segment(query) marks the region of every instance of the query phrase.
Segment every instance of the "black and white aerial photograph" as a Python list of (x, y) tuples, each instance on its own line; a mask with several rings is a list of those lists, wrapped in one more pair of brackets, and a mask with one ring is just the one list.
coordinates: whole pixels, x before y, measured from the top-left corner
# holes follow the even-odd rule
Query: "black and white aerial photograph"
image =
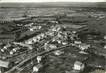
[(104, 0), (0, 0), (0, 73), (106, 73), (106, 1)]

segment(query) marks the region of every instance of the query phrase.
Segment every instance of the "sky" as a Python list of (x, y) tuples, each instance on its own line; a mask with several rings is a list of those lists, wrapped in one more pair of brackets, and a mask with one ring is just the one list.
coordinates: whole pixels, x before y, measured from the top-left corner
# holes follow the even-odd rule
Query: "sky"
[(106, 2), (106, 0), (0, 0), (0, 2)]

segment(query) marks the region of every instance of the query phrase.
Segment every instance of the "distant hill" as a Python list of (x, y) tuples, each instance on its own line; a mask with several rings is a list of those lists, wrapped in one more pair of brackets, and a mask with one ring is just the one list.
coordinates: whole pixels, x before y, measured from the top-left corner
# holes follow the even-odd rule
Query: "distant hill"
[(106, 8), (106, 2), (92, 2), (94, 3), (88, 2), (50, 2), (44, 3), (46, 2), (42, 3), (0, 3), (0, 7), (93, 7)]

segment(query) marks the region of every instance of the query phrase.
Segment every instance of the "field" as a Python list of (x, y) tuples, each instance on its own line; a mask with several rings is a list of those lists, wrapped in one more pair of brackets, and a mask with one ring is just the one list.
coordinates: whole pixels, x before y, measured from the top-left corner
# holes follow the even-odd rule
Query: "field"
[[(66, 20), (68, 19), (70, 22), (70, 20), (75, 21), (83, 21), (85, 20), (90, 22), (88, 22), (83, 24), (87, 24), (91, 25), (90, 27), (94, 29), (94, 28), (98, 29), (102, 32), (106, 34), (106, 32), (104, 32), (106, 27), (105, 22), (106, 17), (106, 13), (105, 8), (100, 8), (86, 7), (88, 8), (84, 7), (1, 7), (0, 10), (0, 20), (3, 21), (19, 20), (23, 19), (27, 17), (40, 16), (60, 16), (65, 15), (69, 17), (74, 17), (74, 19), (69, 18), (66, 18)], [(64, 17), (63, 18), (64, 20)]]

